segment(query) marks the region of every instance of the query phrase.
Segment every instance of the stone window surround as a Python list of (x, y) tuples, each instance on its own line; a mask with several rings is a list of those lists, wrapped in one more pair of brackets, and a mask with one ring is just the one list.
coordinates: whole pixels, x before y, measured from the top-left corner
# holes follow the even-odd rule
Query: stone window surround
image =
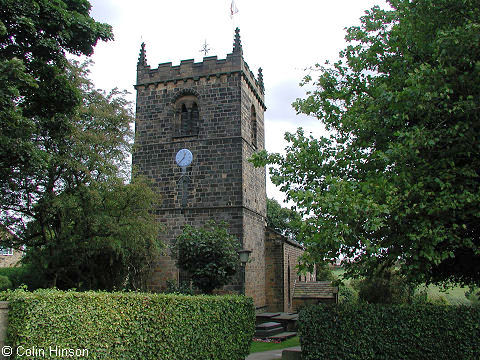
[(173, 131), (172, 138), (187, 137), (194, 137), (198, 136), (200, 125), (200, 107), (197, 95), (187, 92), (183, 92), (177, 95), (172, 103), (173, 111)]

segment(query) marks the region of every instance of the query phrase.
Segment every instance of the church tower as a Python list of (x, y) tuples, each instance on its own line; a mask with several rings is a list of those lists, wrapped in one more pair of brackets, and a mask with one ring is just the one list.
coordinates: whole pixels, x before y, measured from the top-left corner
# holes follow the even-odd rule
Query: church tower
[[(161, 204), (156, 213), (158, 221), (164, 225), (165, 231), (160, 235), (167, 245), (180, 233), (184, 225), (200, 226), (211, 220), (228, 222), (231, 233), (239, 239), (239, 248), (252, 250), (245, 274), (245, 295), (253, 297), (256, 307), (265, 307), (265, 230), (266, 208), (266, 177), (265, 168), (255, 168), (248, 160), (254, 152), (264, 149), (264, 113), (265, 109), (263, 77), (261, 67), (256, 78), (244, 60), (238, 27), (235, 32), (233, 51), (224, 59), (219, 59), (215, 56), (204, 57), (202, 62), (196, 63), (192, 60), (182, 60), (180, 65), (174, 66), (170, 63), (163, 63), (153, 70), (147, 63), (144, 43), (142, 45), (137, 66), (135, 148), (133, 163), (138, 172), (152, 179), (161, 198)], [(152, 289), (163, 289), (169, 279), (178, 281), (182, 277), (175, 265), (174, 259), (167, 255), (161, 258), (151, 281)], [(226, 288), (239, 291), (241, 287), (241, 277), (239, 273)]]

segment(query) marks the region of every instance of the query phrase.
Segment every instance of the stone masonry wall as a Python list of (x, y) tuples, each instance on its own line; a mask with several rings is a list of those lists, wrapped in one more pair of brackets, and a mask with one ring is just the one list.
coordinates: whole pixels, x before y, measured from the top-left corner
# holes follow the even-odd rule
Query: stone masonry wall
[[(198, 208), (194, 209), (192, 208), (184, 211), (178, 210), (159, 211), (157, 217), (159, 222), (163, 225), (165, 232), (161, 234), (161, 239), (167, 244), (174, 238), (180, 234), (184, 225), (189, 224), (196, 227), (203, 225), (209, 220), (213, 219), (218, 222), (225, 221), (229, 224), (229, 231), (238, 238), (241, 239), (242, 227), (242, 215), (241, 208), (219, 208), (213, 209)], [(179, 278), (178, 268), (175, 265), (175, 260), (171, 257), (171, 253), (167, 249), (167, 254), (160, 259), (158, 265), (154, 270), (154, 273), (149, 285), (151, 290), (158, 291), (163, 289), (167, 280), (172, 279), (178, 282)], [(240, 275), (233, 280), (231, 285), (226, 288), (226, 290), (239, 290), (240, 285)], [(239, 239), (239, 247), (241, 246), (240, 241)]]
[(243, 214), (244, 248), (252, 251), (249, 263), (247, 263), (245, 271), (246, 281), (245, 291), (247, 296), (253, 297), (255, 304), (257, 308), (262, 308), (266, 306), (265, 285), (265, 218), (247, 209), (244, 209)]
[(293, 312), (294, 310), (292, 305), (293, 289), (296, 281), (315, 281), (314, 275), (309, 273), (299, 276), (297, 267), (300, 256), (304, 253), (304, 248), (298, 243), (287, 238), (274, 230), (267, 227), (265, 241), (265, 257), (266, 255), (265, 268), (266, 302), (268, 311), (274, 312), (278, 311), (287, 312)]
[(279, 312), (284, 311), (284, 271), (283, 248), (283, 244), (284, 242), (281, 235), (268, 228), (266, 229), (265, 246), (265, 279), (266, 297), (267, 311), (274, 312)]
[[(151, 178), (162, 200), (156, 216), (166, 229), (160, 238), (167, 244), (180, 233), (184, 223), (199, 226), (211, 219), (226, 221), (230, 226), (230, 232), (239, 238), (239, 246), (252, 251), (251, 259), (246, 268), (246, 294), (253, 296), (256, 306), (261, 307), (265, 305), (265, 286), (264, 233), (266, 209), (265, 169), (255, 169), (247, 160), (253, 152), (264, 148), (263, 113), (265, 109), (262, 84), (257, 81), (243, 59), (239, 37), (234, 47), (234, 52), (222, 60), (208, 56), (200, 64), (187, 59), (175, 67), (170, 63), (160, 64), (157, 69), (151, 69), (146, 63), (145, 51), (143, 45), (137, 68), (137, 105), (135, 149), (133, 156), (134, 169)], [(198, 105), (198, 132), (186, 135), (178, 132), (178, 102), (187, 97)], [(164, 287), (167, 279), (178, 279), (178, 271), (172, 258), (167, 252), (159, 261), (150, 285), (152, 289), (158, 290)], [(193, 154), (193, 161), (184, 174), (175, 161), (176, 152), (187, 147)], [(182, 202), (183, 188), (179, 181), (183, 174), (189, 179), (186, 205)], [(225, 288), (237, 290), (241, 289), (240, 274)], [(252, 106), (256, 114), (256, 140), (254, 145), (251, 118)]]
[[(243, 225), (244, 231), (244, 248), (252, 250), (251, 259), (246, 268), (246, 294), (253, 297), (258, 308), (266, 306), (265, 268), (265, 237), (266, 215), (266, 175), (265, 168), (255, 168), (248, 160), (255, 152), (265, 148), (264, 131), (263, 110), (262, 106), (244, 78), (242, 82), (241, 123), (243, 144), (242, 151), (242, 191), (242, 201), (244, 209)], [(253, 136), (251, 109), (255, 108), (256, 137)]]
[[(0, 301), (0, 348), (1, 350), (5, 346), (6, 338), (8, 323), (8, 302), (6, 301)], [(9, 356), (5, 356), (3, 355), (3, 351), (1, 351), (0, 354), (0, 360), (8, 359), (10, 358)]]
[[(136, 150), (133, 157), (133, 164), (140, 172), (153, 180), (156, 189), (161, 197), (161, 205), (157, 212), (158, 219), (165, 227), (165, 232), (161, 234), (161, 239), (167, 244), (180, 233), (186, 223), (194, 226), (198, 226), (211, 219), (218, 221), (225, 220), (231, 225), (230, 230), (242, 240), (242, 139), (240, 135), (239, 119), (240, 99), (240, 76), (235, 74), (230, 76), (214, 77), (207, 82), (193, 81), (178, 82), (175, 87), (165, 84), (145, 87), (137, 86)], [(189, 90), (198, 94), (200, 121), (198, 136), (184, 137), (175, 137), (172, 119), (174, 115), (171, 104), (182, 90)], [(165, 287), (167, 278), (178, 280), (178, 271), (172, 258), (168, 255), (161, 258), (151, 282), (152, 289), (159, 290)], [(190, 180), (188, 187), (187, 206), (182, 210), (182, 189), (179, 181), (183, 171), (175, 162), (175, 154), (182, 148), (188, 148), (193, 154), (192, 164), (187, 168), (186, 173)]]
[(285, 290), (284, 297), (284, 312), (294, 312), (292, 301), (293, 297), (293, 290), (295, 282), (299, 280), (298, 270), (296, 266), (299, 262), (299, 257), (303, 254), (304, 250), (300, 245), (294, 242), (286, 241), (284, 244), (284, 286)]
[(0, 268), (3, 267), (12, 267), (19, 266), (21, 260), (23, 256), (23, 251), (14, 249), (13, 251), (13, 255), (0, 255)]

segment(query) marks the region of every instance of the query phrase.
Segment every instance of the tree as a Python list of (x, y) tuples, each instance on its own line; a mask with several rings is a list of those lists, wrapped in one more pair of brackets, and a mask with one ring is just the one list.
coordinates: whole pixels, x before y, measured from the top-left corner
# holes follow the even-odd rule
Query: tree
[(59, 288), (96, 289), (142, 288), (161, 247), (158, 238), (159, 227), (153, 212), (157, 197), (142, 178), (136, 178), (127, 185), (129, 174), (125, 172), (133, 136), (130, 126), (132, 118), (129, 102), (125, 100), (124, 93), (114, 90), (109, 93), (94, 89), (93, 84), (87, 79), (87, 68), (72, 64), (67, 69), (68, 78), (81, 94), (83, 102), (72, 115), (68, 124), (68, 138), (54, 140), (47, 136), (37, 138), (38, 146), (44, 151), (42, 164), (17, 190), (27, 194), (29, 201), (2, 204), (2, 208), (9, 218), (24, 224), (19, 236), (11, 239), (11, 245), (16, 246), (23, 244), (27, 246), (27, 254), (24, 260), (33, 270), (42, 274), (46, 280), (45, 286), (55, 286)]
[[(119, 180), (92, 184), (88, 186), (83, 185), (72, 191), (63, 192), (57, 196), (49, 211), (50, 216), (56, 220), (55, 224), (46, 225), (36, 221), (29, 224), (29, 245), (23, 262), (42, 275), (47, 281), (44, 286), (54, 286), (61, 289), (75, 288), (81, 290), (100, 289), (104, 290), (135, 289), (144, 289), (153, 264), (160, 252), (161, 246), (158, 240), (158, 226), (151, 211), (154, 195), (148, 186), (140, 181), (124, 184)], [(47, 238), (42, 237), (46, 232)]]
[(211, 294), (214, 289), (227, 284), (231, 277), (236, 273), (239, 262), (238, 255), (236, 251), (239, 247), (239, 243), (235, 236), (229, 234), (225, 223), (218, 225), (213, 222), (209, 222), (204, 226), (199, 228), (195, 228), (189, 225), (185, 226), (182, 233), (176, 238), (172, 245), (172, 254), (176, 258), (177, 266), (182, 270), (188, 273), (192, 280), (193, 285), (200, 289), (204, 294)]
[(300, 215), (294, 210), (282, 207), (275, 199), (271, 199), (267, 198), (267, 226), (277, 231), (286, 236), (292, 237), (296, 239), (299, 233), (300, 228), (302, 219)]
[(329, 265), (324, 263), (317, 264), (315, 268), (316, 281), (332, 281), (336, 280), (336, 277), (333, 272)]
[(384, 268), (381, 266), (372, 274), (367, 278), (356, 280), (352, 285), (358, 292), (358, 297), (359, 299), (368, 303), (387, 304), (402, 304), (411, 302), (415, 291), (415, 287), (407, 283), (406, 279), (399, 274), (397, 270), (390, 268)]
[[(87, 0), (56, 0), (34, 1), (0, 0), (0, 193), (0, 202), (8, 208), (15, 207), (20, 208), (31, 202), (35, 189), (29, 185), (31, 178), (38, 177), (38, 173), (43, 171), (43, 165), (49, 161), (49, 152), (56, 147), (58, 143), (71, 136), (70, 119), (82, 101), (82, 95), (77, 86), (68, 78), (66, 52), (77, 55), (91, 55), (98, 40), (109, 40), (113, 38), (110, 25), (95, 22), (89, 15), (90, 5)], [(2, 221), (10, 220), (3, 207)], [(12, 226), (13, 220), (7, 224), (16, 234), (18, 227)]]
[[(253, 157), (256, 165), (275, 164), (271, 169), (272, 181), (282, 189), (307, 219), (302, 232), (307, 251), (306, 262), (330, 261), (341, 256), (351, 260), (347, 267), (347, 276), (371, 275), (380, 264), (387, 267), (397, 265), (410, 282), (420, 282), (480, 284), (480, 188), (479, 184), (480, 154), (480, 48), (480, 3), (472, 0), (390, 0), (391, 9), (371, 8), (361, 20), (361, 26), (348, 28), (346, 39), (350, 43), (340, 54), (340, 60), (333, 65), (317, 66), (320, 74), (307, 98), (297, 100), (294, 105), (298, 112), (317, 116), (332, 135), (319, 138), (306, 137), (302, 129), (284, 136), (289, 142), (285, 156), (263, 152)], [(304, 84), (312, 84), (312, 76), (306, 76)]]
[(68, 63), (66, 53), (90, 56), (98, 40), (109, 40), (113, 38), (110, 25), (95, 22), (89, 15), (90, 5), (87, 0), (23, 1), (0, 0), (0, 151), (0, 222), (16, 235), (7, 245), (26, 245), (29, 268), (43, 275), (47, 281), (46, 286), (85, 289), (137, 287), (142, 286), (149, 266), (159, 252), (158, 229), (152, 212), (156, 197), (141, 178), (126, 184), (130, 176), (125, 172), (132, 141), (130, 104), (124, 99), (124, 93), (114, 90), (108, 93), (95, 89), (87, 77), (87, 68)]

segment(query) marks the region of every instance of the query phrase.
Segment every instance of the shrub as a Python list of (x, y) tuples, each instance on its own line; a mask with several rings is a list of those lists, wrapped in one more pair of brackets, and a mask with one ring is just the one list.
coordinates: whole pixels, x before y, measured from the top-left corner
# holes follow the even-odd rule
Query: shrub
[(427, 290), (425, 289), (420, 290), (416, 291), (412, 297), (411, 302), (413, 304), (425, 304), (429, 303), (428, 294)]
[(434, 305), (441, 305), (445, 306), (450, 305), (449, 301), (443, 295), (439, 295), (437, 296), (433, 296), (427, 299), (427, 302)]
[(13, 288), (17, 288), (22, 285), (26, 285), (29, 290), (35, 290), (45, 286), (46, 282), (41, 273), (32, 268), (30, 265), (23, 264), (22, 266), (12, 267), (0, 268), (0, 275), (8, 277), (11, 282)]
[(480, 289), (472, 286), (472, 287), (468, 288), (470, 289), (465, 293), (465, 297), (470, 301), (473, 306), (480, 306)]
[(175, 294), (190, 295), (194, 295), (195, 293), (191, 286), (187, 283), (182, 282), (178, 284), (173, 280), (167, 280), (166, 285), (167, 283), (167, 289), (162, 293), (169, 294)]
[(414, 293), (414, 288), (395, 270), (388, 268), (380, 268), (373, 274), (367, 278), (353, 282), (352, 284), (358, 292), (359, 299), (368, 303), (387, 304), (399, 304), (411, 302), (412, 297)]
[(304, 360), (328, 359), (370, 360), (397, 359), (420, 360), (446, 360), (454, 359), (471, 360), (480, 358), (480, 309), (475, 307), (436, 306), (430, 304), (422, 305), (387, 305), (359, 303), (349, 304), (307, 306), (301, 312), (299, 318), (299, 331)]
[(358, 296), (356, 292), (350, 287), (340, 282), (339, 286), (339, 290), (338, 299), (340, 303), (348, 303), (355, 302), (358, 300)]
[(194, 286), (206, 294), (210, 294), (217, 288), (227, 284), (232, 276), (236, 273), (239, 263), (237, 251), (240, 242), (233, 235), (229, 234), (225, 222), (218, 225), (212, 221), (200, 228), (195, 228), (189, 225), (185, 226), (182, 233), (173, 241), (172, 252), (176, 259), (177, 266), (182, 270), (190, 274)]
[(326, 264), (317, 264), (316, 267), (316, 280), (319, 281), (332, 281), (336, 280), (336, 278), (329, 266)]
[(129, 292), (125, 293), (89, 292), (64, 292), (49, 289), (37, 291), (33, 293), (17, 290), (9, 294), (9, 324), (7, 336), (8, 344), (18, 349), (21, 345), (25, 348), (47, 349), (45, 358), (54, 358), (48, 354), (49, 346), (57, 346), (61, 349), (88, 349), (88, 359), (153, 359), (157, 360), (166, 359), (184, 360), (207, 359), (243, 360), (248, 353), (254, 330), (255, 317), (252, 299), (241, 296), (186, 296)]
[(3, 290), (11, 289), (12, 287), (12, 283), (7, 276), (1, 275), (0, 276), (0, 291), (5, 291)]

